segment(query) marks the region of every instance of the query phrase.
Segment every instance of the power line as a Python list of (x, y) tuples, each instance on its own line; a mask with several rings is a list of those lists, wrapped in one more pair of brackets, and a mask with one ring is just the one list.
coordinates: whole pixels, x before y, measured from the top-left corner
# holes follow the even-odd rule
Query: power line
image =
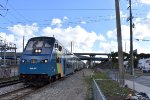
[[(105, 18), (107, 19), (89, 19), (91, 20), (87, 19), (89, 20), (84, 20), (83, 18), (83, 20), (69, 21), (61, 23), (61, 24), (65, 26), (68, 25), (76, 25), (85, 24), (83, 23), (84, 21), (86, 25), (88, 23), (95, 23), (105, 21), (116, 21), (113, 19), (114, 20), (110, 19)], [(42, 24), (38, 24), (38, 26), (43, 27), (49, 26), (50, 24), (51, 23), (46, 24), (46, 23)], [(10, 20), (7, 19), (8, 23), (9, 22), (12, 24), (15, 24), (12, 22), (10, 22)], [(27, 27), (28, 29), (28, 26), (21, 26), (23, 27)], [(7, 24), (7, 23), (3, 23), (6, 24)], [(1, 28), (4, 29), (6, 28)], [(21, 23), (21, 22), (20, 21), (20, 23)], [(29, 27), (30, 27), (30, 26), (29, 25)]]
[[(75, 25), (84, 24), (81, 22), (85, 22), (85, 24), (90, 23), (104, 22), (109, 21), (115, 21), (115, 17), (111, 18), (105, 18), (108, 16), (98, 16), (90, 17), (92, 16), (88, 17), (83, 17), (73, 18), (73, 21), (69, 21), (69, 20), (62, 22), (61, 24), (66, 26), (67, 25)], [(48, 20), (43, 20), (44, 23), (39, 22), (38, 25), (38, 26), (43, 27), (49, 26), (51, 24), (49, 22), (53, 20), (50, 20), (46, 19)], [(28, 29), (28, 26), (21, 26), (23, 27), (27, 27)], [(21, 22), (21, 21), (18, 23), (23, 23), (25, 22)], [(13, 24), (15, 23), (11, 22), (9, 22)], [(4, 23), (2, 24), (6, 24), (8, 23)], [(124, 18), (126, 18), (125, 16)], [(35, 22), (34, 20), (33, 22)], [(3, 29), (5, 29), (4, 27)], [(47, 22), (49, 23), (46, 23)]]
[(149, 39), (136, 39), (136, 41), (150, 41)]
[(6, 1), (6, 5), (4, 7), (1, 3), (0, 5), (1, 9), (0, 10), (4, 10), (5, 12), (4, 16), (3, 14), (0, 14), (0, 16), (6, 17), (5, 16), (7, 15), (8, 9), (6, 9), (7, 4), (8, 0)]
[[(0, 7), (3, 8), (0, 10), (5, 10), (7, 12), (5, 14), (1, 14), (0, 12), (0, 16), (2, 16), (5, 20), (11, 24), (16, 24), (14, 22), (10, 20), (10, 18), (9, 19), (7, 18), (6, 17), (7, 14), (9, 14), (11, 15), (9, 16), (15, 18), (17, 20), (15, 21), (18, 21), (17, 23), (23, 23), (25, 23), (20, 21), (20, 22), (19, 21), (21, 19), (24, 19), (26, 23), (28, 20), (24, 18), (26, 17), (23, 16), (15, 10), (15, 8), (9, 3), (8, 2), (8, 0), (6, 0), (6, 2), (5, 6), (1, 4), (0, 3)], [(15, 16), (9, 11), (9, 13), (8, 12), (9, 8), (8, 10), (7, 7), (9, 5), (7, 5), (8, 3), (11, 8), (12, 8), (11, 11), (13, 9), (17, 14), (21, 16), (22, 17), (20, 19), (18, 18)], [(7, 29), (9, 28), (1, 27), (0, 28), (1, 29)]]
[[(12, 6), (12, 3), (11, 5), (9, 1), (8, 4), (21, 18), (22, 19), (23, 19), (28, 22), (29, 22), (29, 20), (19, 12)], [(16, 17), (15, 16), (15, 18), (16, 18)]]
[[(20, 8), (16, 9), (18, 8), (15, 8), (16, 11), (20, 11), (18, 10), (23, 11), (114, 11), (115, 13), (115, 9), (111, 8), (90, 8), (92, 9), (86, 8), (77, 8), (79, 9), (73, 8), (58, 8), (60, 9), (54, 8), (42, 8), (44, 9), (40, 8), (30, 8), (26, 9)], [(148, 9), (141, 9), (143, 10), (139, 9), (131, 9), (133, 10), (137, 10), (138, 11), (139, 10), (144, 11), (148, 11)], [(121, 9), (119, 10), (126, 11), (126, 9), (125, 9)], [(10, 8), (10, 10), (11, 10), (11, 9)]]
[[(11, 10), (15, 11), (17, 14), (18, 15), (21, 17), (20, 19), (22, 19), (26, 22), (29, 22), (29, 20), (19, 12), (12, 6), (12, 3), (11, 5), (9, 1), (8, 3), (9, 7), (12, 8)], [(11, 14), (14, 18), (18, 20), (19, 18), (15, 17), (15, 16)]]
[(23, 9), (19, 8), (21, 9), (16, 9), (16, 10), (29, 11), (44, 11), (42, 10), (47, 11), (74, 11), (72, 10), (76, 11), (74, 10), (81, 11), (79, 10), (83, 11), (81, 10), (86, 11), (90, 10), (88, 11), (95, 10), (102, 10), (109, 11), (113, 11), (116, 9), (112, 9), (110, 8), (111, 9), (103, 8), (95, 8), (91, 9), (87, 8), (77, 8), (79, 9), (73, 8), (66, 9), (64, 8), (57, 9), (53, 8), (50, 9), (46, 8), (48, 9), (44, 8), (46, 9), (42, 8), (44, 9), (34, 8)]
[[(93, 17), (86, 17), (74, 18), (74, 20), (72, 21), (67, 20), (67, 21), (61, 23), (61, 24), (66, 26), (67, 24), (67, 26), (70, 25), (75, 25), (84, 24), (93, 23), (102, 22), (111, 21), (115, 21), (115, 17), (111, 18), (105, 18), (108, 16), (95, 16)], [(43, 20), (44, 23), (39, 22), (38, 25), (38, 26), (43, 27), (49, 26), (51, 24), (49, 22), (53, 20), (50, 20), (46, 19), (48, 20)], [(13, 24), (15, 23), (10, 20), (6, 18), (5, 19), (5, 20), (12, 24)], [(144, 18), (140, 19), (143, 20), (150, 19), (150, 18)], [(18, 23), (26, 23), (24, 22), (18, 21)], [(2, 27), (0, 28), (2, 29), (6, 29), (8, 28)], [(5, 24), (5, 25), (8, 23), (2, 23), (0, 24)], [(21, 26), (23, 27), (27, 27), (28, 29), (28, 26)], [(86, 23), (81, 23), (84, 22)], [(124, 18), (126, 18), (125, 16)], [(33, 22), (35, 22), (34, 20)]]

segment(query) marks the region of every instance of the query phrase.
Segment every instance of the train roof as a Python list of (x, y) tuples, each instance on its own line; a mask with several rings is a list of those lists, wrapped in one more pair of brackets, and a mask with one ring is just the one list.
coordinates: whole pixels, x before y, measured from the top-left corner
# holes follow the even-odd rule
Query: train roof
[(37, 37), (33, 37), (28, 40), (40, 39), (44, 38), (47, 39), (51, 39), (49, 38), (54, 39), (56, 40), (55, 37), (50, 37), (44, 36), (41, 36)]

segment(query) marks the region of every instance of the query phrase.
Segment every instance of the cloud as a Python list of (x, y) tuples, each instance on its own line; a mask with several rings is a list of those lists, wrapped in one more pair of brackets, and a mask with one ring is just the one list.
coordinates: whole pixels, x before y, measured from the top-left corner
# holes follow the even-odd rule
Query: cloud
[(102, 41), (106, 41), (106, 38), (101, 34), (100, 33), (97, 37), (97, 40)]
[(18, 24), (11, 27), (8, 27), (8, 30), (12, 32), (14, 34), (18, 36), (30, 36), (34, 34), (32, 33), (38, 32), (39, 27), (38, 27), (36, 23), (31, 24), (33, 25), (24, 25)]
[[(46, 36), (53, 37), (53, 36), (57, 39), (69, 50), (70, 50), (71, 46), (71, 42), (73, 42), (73, 52), (96, 52), (93, 48), (95, 41), (99, 41), (98, 42), (102, 41), (106, 41), (105, 37), (101, 34), (98, 34), (93, 31), (90, 31), (90, 32), (80, 26), (70, 27), (65, 28), (59, 27), (54, 27), (56, 28), (50, 27), (39, 28), (38, 24), (32, 23), (34, 24), (28, 25), (23, 25), (19, 24), (9, 27), (8, 28), (11, 34), (1, 33), (0, 34), (2, 36), (8, 40), (12, 40), (11, 42), (15, 43), (17, 46), (17, 52), (22, 52), (23, 44), (23, 36), (25, 36), (25, 44), (27, 43), (28, 39), (32, 38), (30, 37), (41, 36)], [(98, 46), (97, 48), (99, 48)]]
[[(122, 39), (125, 40), (129, 39), (130, 33), (129, 28), (130, 27), (126, 25), (122, 25), (121, 28)], [(116, 29), (112, 30), (107, 31), (107, 36), (110, 40), (111, 39), (117, 40), (117, 33)]]
[(121, 26), (122, 30), (122, 39), (124, 40), (128, 40), (130, 37), (130, 27), (127, 25), (123, 25)]
[(14, 43), (15, 40), (14, 35), (10, 34), (5, 34), (7, 33), (0, 32), (0, 37), (1, 35), (0, 40), (6, 41), (4, 42), (9, 42)]
[(63, 18), (63, 22), (64, 21), (68, 20), (68, 17), (64, 16)]
[(150, 0), (140, 0), (140, 4), (141, 3), (145, 4), (150, 5)]
[(86, 24), (86, 21), (82, 21), (84, 20), (80, 21), (81, 24)]
[(136, 29), (134, 31), (134, 36), (139, 39), (150, 38), (150, 37), (149, 34), (150, 36), (149, 31), (150, 31), (149, 27), (150, 29), (149, 25), (145, 24), (138, 23), (137, 25), (136, 23)]
[[(62, 22), (61, 19), (55, 18), (53, 19), (52, 20), (51, 25), (56, 25), (57, 27), (61, 27), (62, 26)], [(68, 17), (64, 17), (65, 21), (67, 18)]]
[[(136, 18), (134, 22), (135, 26), (135, 28), (133, 28), (133, 49), (137, 49), (138, 51), (138, 53), (149, 53), (150, 46), (149, 48), (148, 44), (149, 46), (149, 42), (147, 41), (136, 41), (136, 39), (140, 39), (149, 40), (150, 38), (150, 19), (145, 18), (147, 19), (137, 18)], [(130, 30), (129, 26), (125, 25), (124, 24), (122, 28), (124, 43), (126, 40), (126, 47), (128, 52), (130, 50), (129, 45), (130, 47), (130, 41), (129, 43), (130, 37)], [(149, 17), (149, 13), (148, 12), (147, 17)]]
[[(7, 41), (12, 40), (9, 42), (12, 42), (16, 44), (17, 46), (17, 51), (22, 52), (23, 44), (23, 35), (25, 38), (25, 45), (27, 41), (29, 38), (39, 35), (36, 33), (39, 32), (39, 28), (37, 24), (35, 23), (34, 23), (30, 25), (23, 25), (19, 24), (9, 27), (8, 26), (8, 30), (12, 33), (10, 34), (6, 34), (5, 32), (5, 35), (7, 35), (6, 39)], [(5, 37), (4, 35), (3, 37)]]
[(98, 35), (94, 32), (89, 32), (85, 30), (85, 29), (80, 26), (77, 26), (73, 27), (69, 27), (65, 29), (59, 28), (53, 28), (53, 29), (50, 27), (44, 28), (42, 31), (45, 36), (53, 36), (53, 35), (60, 41), (69, 49), (70, 49), (71, 40), (73, 42), (75, 46), (75, 50), (73, 51), (80, 52), (94, 52), (92, 48), (96, 40), (105, 40), (104, 36), (102, 35)]
[(113, 51), (119, 51), (116, 49), (118, 49), (117, 45), (117, 41), (113, 41), (107, 42), (109, 41), (105, 42), (100, 42), (100, 48), (101, 48), (103, 52), (105, 52), (109, 53)]
[(146, 19), (139, 18), (135, 20), (135, 28), (133, 29), (134, 37), (140, 39), (150, 38), (150, 21), (149, 16), (150, 18), (150, 13), (148, 13)]
[(122, 12), (124, 11), (120, 11), (120, 16), (122, 19), (123, 20), (127, 20), (128, 15), (127, 14), (127, 13)]
[[(135, 26), (132, 31), (133, 31), (133, 49), (138, 49), (138, 53), (149, 53), (149, 51), (148, 51), (150, 48), (148, 45), (149, 44), (147, 40), (147, 42), (141, 41), (139, 42), (135, 40), (138, 39), (142, 39), (149, 40), (150, 38), (150, 13), (148, 13), (146, 17), (146, 19), (140, 18), (136, 18), (134, 22)], [(128, 25), (122, 24), (121, 28), (122, 36), (122, 45), (124, 52), (126, 48), (127, 53), (128, 52), (130, 51), (130, 26)], [(109, 41), (117, 41), (117, 34), (116, 29), (111, 30), (107, 31), (107, 38), (111, 40)], [(108, 50), (105, 50), (103, 51), (109, 51), (109, 49), (113, 48), (114, 47), (116, 46), (114, 45), (118, 45), (114, 42), (104, 42), (100, 44), (102, 46), (99, 46), (103, 49), (108, 48)], [(118, 51), (117, 48), (116, 51)], [(142, 43), (143, 42), (145, 43)]]
[(146, 18), (150, 18), (150, 12), (149, 12), (146, 17)]
[(8, 34), (1, 32), (0, 33), (0, 42), (1, 40), (0, 45), (8, 44), (6, 45), (13, 47), (11, 46), (15, 47), (15, 41), (14, 43), (15, 39), (15, 38), (13, 34)]
[(116, 36), (117, 36), (116, 32), (117, 34), (116, 29), (112, 30), (107, 31), (107, 33), (106, 33), (108, 38), (111, 39), (117, 39)]

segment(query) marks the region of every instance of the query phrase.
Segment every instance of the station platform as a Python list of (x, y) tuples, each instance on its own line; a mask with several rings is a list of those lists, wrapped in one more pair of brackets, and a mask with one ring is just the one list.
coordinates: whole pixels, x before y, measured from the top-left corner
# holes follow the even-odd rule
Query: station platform
[(125, 84), (130, 88), (138, 92), (143, 92), (147, 94), (150, 99), (150, 87), (146, 86), (142, 84), (140, 84), (134, 81), (129, 80), (125, 80)]

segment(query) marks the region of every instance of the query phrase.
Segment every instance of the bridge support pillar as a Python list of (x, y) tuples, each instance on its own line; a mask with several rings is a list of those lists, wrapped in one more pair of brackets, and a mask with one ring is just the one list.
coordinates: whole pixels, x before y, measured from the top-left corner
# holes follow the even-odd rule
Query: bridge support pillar
[(89, 64), (91, 65), (89, 65), (91, 69), (94, 65), (95, 67), (95, 59), (94, 61), (95, 55), (90, 55), (90, 63)]

